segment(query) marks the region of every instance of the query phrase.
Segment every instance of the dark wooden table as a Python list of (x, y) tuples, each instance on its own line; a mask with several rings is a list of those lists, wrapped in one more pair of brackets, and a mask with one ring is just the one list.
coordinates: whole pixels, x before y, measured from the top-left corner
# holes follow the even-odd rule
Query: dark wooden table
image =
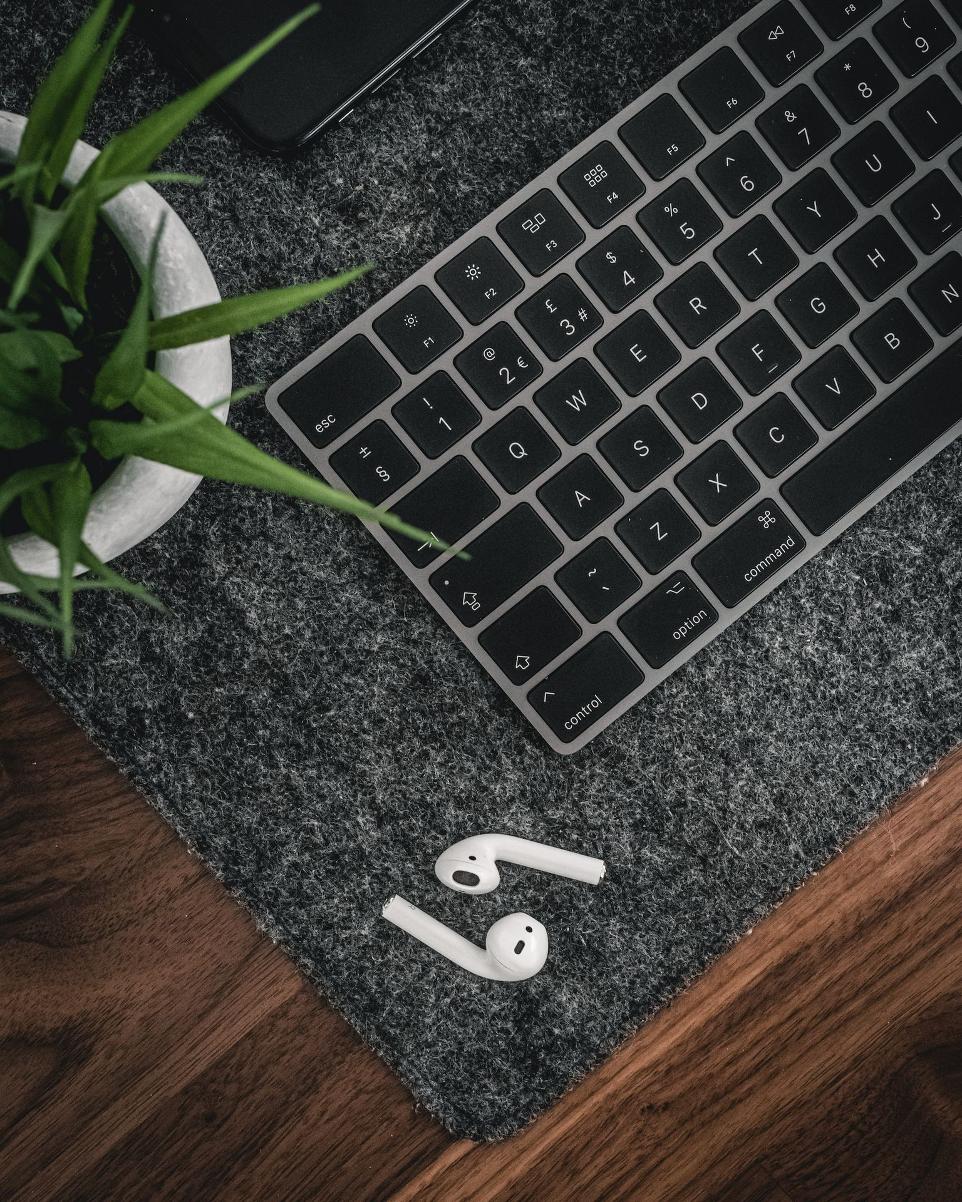
[(12, 658), (0, 652), (0, 1198), (115, 1200), (445, 1200), (481, 1199), (790, 1202), (937, 1202), (962, 1199), (962, 753), (958, 753), (741, 941), (675, 1002), (524, 1133), (502, 1144), (481, 1146), (449, 1137), (314, 991), (141, 798)]

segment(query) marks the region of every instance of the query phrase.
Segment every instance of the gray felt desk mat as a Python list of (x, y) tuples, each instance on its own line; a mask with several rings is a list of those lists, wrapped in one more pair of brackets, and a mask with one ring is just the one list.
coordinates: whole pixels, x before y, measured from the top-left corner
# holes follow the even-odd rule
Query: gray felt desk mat
[[(206, 483), (178, 516), (120, 565), (171, 605), (169, 620), (118, 597), (81, 595), (81, 655), (66, 666), (48, 639), (6, 626), (6, 640), (414, 1092), (454, 1132), (478, 1138), (503, 1137), (544, 1108), (870, 820), (962, 736), (959, 696), (962, 570), (959, 484), (962, 443), (957, 443), (576, 757), (553, 755), (357, 525), (301, 504)], [(746, 9), (744, 2), (693, 7), (664, 0), (482, 0), (477, 10), (346, 123), (301, 158), (276, 162), (247, 151), (215, 121), (200, 120), (165, 158), (165, 166), (204, 173), (208, 185), (174, 198), (226, 294), (313, 277), (371, 258), (379, 265), (362, 287), (234, 345), (237, 381), (272, 380)], [(526, 908), (547, 923), (553, 943), (546, 971), (515, 988), (489, 984), (455, 970), (379, 919), (381, 903), (396, 891), (479, 941), (495, 916)], [(430, 870), (434, 856), (455, 838), (496, 828), (605, 856), (611, 874), (598, 890), (509, 868), (497, 894), (469, 900), (443, 890)], [(81, 6), (8, 0), (0, 8), (0, 106), (21, 112)], [(171, 93), (170, 77), (136, 37), (130, 37), (90, 126), (94, 144)], [(296, 454), (255, 400), (233, 414), (237, 428), (294, 462)]]

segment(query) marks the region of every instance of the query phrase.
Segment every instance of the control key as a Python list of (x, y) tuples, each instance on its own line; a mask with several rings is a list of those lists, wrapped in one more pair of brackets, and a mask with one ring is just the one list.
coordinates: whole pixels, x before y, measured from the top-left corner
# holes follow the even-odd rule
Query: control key
[(609, 712), (643, 682), (644, 674), (610, 633), (601, 633), (587, 644), (528, 693), (528, 701), (561, 742), (570, 743)]

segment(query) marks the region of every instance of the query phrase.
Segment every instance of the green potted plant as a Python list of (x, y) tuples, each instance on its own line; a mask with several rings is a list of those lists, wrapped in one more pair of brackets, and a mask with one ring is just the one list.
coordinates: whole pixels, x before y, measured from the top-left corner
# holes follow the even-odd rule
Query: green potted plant
[(365, 267), (328, 279), (222, 301), (198, 245), (151, 183), (198, 183), (197, 178), (151, 171), (153, 162), (189, 121), (276, 43), (319, 10), (310, 6), (227, 68), (109, 141), (99, 154), (79, 140), (92, 102), (130, 17), (129, 8), (109, 30), (113, 0), (100, 0), (38, 90), (28, 118), (0, 112), (0, 593), (20, 593), (18, 602), (0, 602), (0, 615), (59, 631), (67, 655), (74, 649), (73, 594), (85, 588), (117, 588), (159, 606), (160, 602), (108, 566), (108, 561), (154, 532), (184, 503), (203, 476), (284, 493), (385, 524), (420, 540), (429, 537), (385, 512), (268, 456), (226, 425), (228, 404), (256, 388), (231, 393), (229, 338), (313, 302), (356, 279)]

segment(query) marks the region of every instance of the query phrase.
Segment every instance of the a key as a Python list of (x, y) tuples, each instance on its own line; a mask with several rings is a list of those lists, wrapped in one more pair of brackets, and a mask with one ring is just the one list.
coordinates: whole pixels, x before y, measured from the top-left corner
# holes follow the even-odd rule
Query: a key
[(464, 548), (470, 559), (450, 558), (431, 574), (430, 584), (464, 626), (473, 627), (483, 620), (505, 601), (520, 590), (562, 554), (563, 546), (530, 505), (522, 502), (500, 518)]
[(659, 488), (616, 525), (616, 532), (629, 549), (651, 574), (658, 574), (700, 538), (699, 529), (667, 490)]
[(461, 327), (427, 286), (419, 284), (405, 297), (390, 307), (373, 322), (374, 331), (389, 348), (409, 372), (418, 373), (462, 337)]
[(655, 304), (675, 331), (689, 347), (697, 347), (739, 314), (739, 306), (728, 290), (707, 264), (699, 262), (655, 297)]
[(515, 311), (518, 319), (550, 359), (558, 360), (600, 327), (603, 319), (598, 311), (568, 274), (562, 274), (536, 292)]
[(490, 328), (478, 339), (458, 354), (455, 360), (456, 367), (489, 408), (498, 409), (543, 374), (541, 364), (508, 324), (500, 322)]
[(832, 155), (832, 161), (842, 176), (865, 206), (870, 207), (875, 205), (912, 174), (914, 167), (908, 155), (889, 130), (878, 121), (863, 130)]
[(642, 405), (599, 441), (599, 449), (624, 483), (634, 491), (641, 491), (682, 456), (682, 448), (649, 406)]
[(575, 540), (582, 538), (624, 503), (622, 494), (593, 459), (587, 455), (580, 455), (539, 488), (537, 494), (540, 501), (569, 537)]
[(705, 145), (705, 138), (674, 98), (666, 93), (651, 102), (619, 129), (619, 135), (648, 173), (657, 181), (664, 178)]
[(731, 216), (739, 216), (781, 183), (781, 174), (748, 131), (740, 131), (698, 165), (697, 172), (714, 196)]
[(849, 278), (867, 300), (875, 300), (917, 266), (917, 259), (886, 218), (878, 215), (838, 246), (835, 257)]
[(755, 124), (787, 168), (795, 171), (838, 137), (840, 129), (825, 107), (807, 85), (798, 85), (762, 113)]
[(727, 443), (720, 441), (710, 447), (678, 473), (676, 480), (678, 487), (708, 524), (715, 526), (736, 509), (759, 489), (759, 483), (737, 454)]
[(708, 359), (702, 357), (658, 391), (658, 400), (687, 438), (697, 445), (743, 406), (731, 384), (723, 377), (715, 364)]
[(793, 387), (810, 411), (826, 429), (834, 429), (876, 394), (875, 387), (846, 349), (835, 345), (793, 381)]
[(417, 474), (419, 464), (384, 420), (376, 420), (338, 449), (331, 457), (330, 462), (333, 469), (355, 495), (375, 505), (379, 504)]
[(767, 217), (759, 215), (749, 221), (715, 249), (715, 257), (746, 298), (752, 301), (761, 296), (798, 266), (798, 258)]
[(780, 490), (789, 504), (813, 535), (820, 535), (869, 496), (962, 419), (962, 390), (957, 386), (962, 370), (962, 343), (958, 342), (926, 365), (797, 472)]
[(663, 270), (637, 236), (628, 227), (620, 226), (577, 261), (577, 268), (595, 292), (612, 312), (619, 312), (663, 277)]
[(628, 697), (645, 679), (642, 671), (610, 633), (604, 632), (588, 643), (528, 693), (528, 701), (561, 742), (570, 743)]
[(548, 588), (539, 586), (485, 629), (479, 636), (479, 643), (512, 684), (521, 685), (532, 679), (545, 667), (576, 641), (582, 630)]
[(392, 411), (399, 424), (429, 458), (436, 458), (477, 425), (481, 420), (479, 412), (447, 373), (439, 371), (427, 378), (413, 391), (394, 404)]
[(578, 358), (533, 394), (535, 403), (570, 446), (580, 442), (620, 409), (620, 403), (612, 390), (587, 359)]
[(279, 405), (317, 448), (327, 446), (400, 387), (401, 379), (365, 335), (357, 334), (285, 389), (279, 396)]
[(858, 313), (858, 304), (827, 264), (819, 262), (776, 297), (776, 305), (809, 348), (817, 347)]
[(759, 468), (770, 478), (780, 474), (818, 441), (816, 433), (784, 393), (777, 393), (735, 427), (735, 435)]
[(834, 40), (838, 40), (881, 6), (881, 0), (803, 0), (805, 6), (827, 35)]
[(557, 583), (588, 622), (599, 622), (637, 591), (641, 583), (640, 579), (607, 538), (601, 537), (594, 541), (555, 573)]
[(962, 230), (962, 197), (954, 185), (940, 169), (931, 172), (897, 199), (893, 205), (893, 211), (923, 253), (930, 254)]
[(773, 501), (763, 500), (747, 512), (693, 558), (691, 565), (725, 606), (733, 607), (766, 582), (804, 549), (805, 539)]
[(818, 68), (815, 73), (816, 80), (846, 122), (854, 125), (898, 89), (897, 81), (873, 47), (863, 38), (857, 38), (847, 45), (844, 50)]
[(930, 160), (962, 135), (962, 103), (939, 75), (931, 75), (902, 100), (892, 106), (891, 117), (908, 142), (924, 160)]
[(893, 299), (852, 331), (852, 341), (879, 377), (887, 383), (896, 379), (930, 350), (935, 344), (901, 299)]
[(722, 228), (722, 223), (709, 204), (697, 191), (690, 181), (683, 179), (668, 187), (658, 198), (639, 210), (638, 220), (664, 255), (673, 264), (681, 263), (703, 245)]
[(637, 396), (680, 360), (679, 352), (649, 314), (642, 311), (633, 314), (611, 333), (596, 344), (595, 350), (600, 359), (630, 395)]
[(585, 239), (583, 231), (554, 194), (546, 189), (541, 189), (498, 223), (497, 231), (526, 268), (536, 277), (543, 274)]
[(525, 407), (518, 407), (497, 422), (473, 443), (473, 448), (478, 457), (508, 493), (516, 493), (543, 472), (560, 457), (560, 450), (530, 412)]
[(685, 572), (676, 572), (645, 596), (619, 619), (618, 625), (638, 651), (653, 668), (661, 668), (680, 653), (718, 620), (718, 612)]
[(806, 252), (813, 254), (856, 219), (856, 210), (837, 184), (823, 168), (816, 168), (777, 199), (773, 206), (777, 215)]
[(772, 86), (780, 86), (820, 54), (822, 42), (789, 0), (780, 0), (761, 17), (745, 29), (738, 37), (741, 45)]
[(788, 336), (768, 312), (760, 310), (718, 344), (718, 351), (724, 361), (751, 394), (756, 395), (766, 390), (782, 375), (799, 361), (801, 354)]
[(643, 194), (645, 189), (642, 181), (611, 142), (603, 141), (559, 175), (559, 184), (587, 220), (596, 228), (600, 228)]
[(761, 101), (764, 92), (743, 62), (731, 47), (723, 47), (711, 55), (681, 79), (679, 86), (686, 98), (713, 132), (720, 133)]
[(927, 0), (905, 0), (890, 13), (874, 24), (874, 32), (886, 51), (904, 75), (914, 77), (955, 43), (955, 37), (947, 24)]
[[(498, 508), (498, 497), (464, 456), (455, 456), (391, 507), (391, 511), (407, 523), (427, 532), (437, 541), (449, 544), (456, 542)], [(424, 567), (440, 554), (437, 542), (428, 541), (420, 544), (405, 535), (389, 530), (390, 535), (416, 567)]]
[(951, 251), (941, 259), (910, 285), (909, 291), (913, 300), (940, 335), (945, 336), (955, 331), (962, 323), (962, 258), (957, 251)]
[(523, 289), (523, 280), (489, 237), (479, 237), (434, 274), (436, 281), (470, 323), (477, 325), (483, 322)]

